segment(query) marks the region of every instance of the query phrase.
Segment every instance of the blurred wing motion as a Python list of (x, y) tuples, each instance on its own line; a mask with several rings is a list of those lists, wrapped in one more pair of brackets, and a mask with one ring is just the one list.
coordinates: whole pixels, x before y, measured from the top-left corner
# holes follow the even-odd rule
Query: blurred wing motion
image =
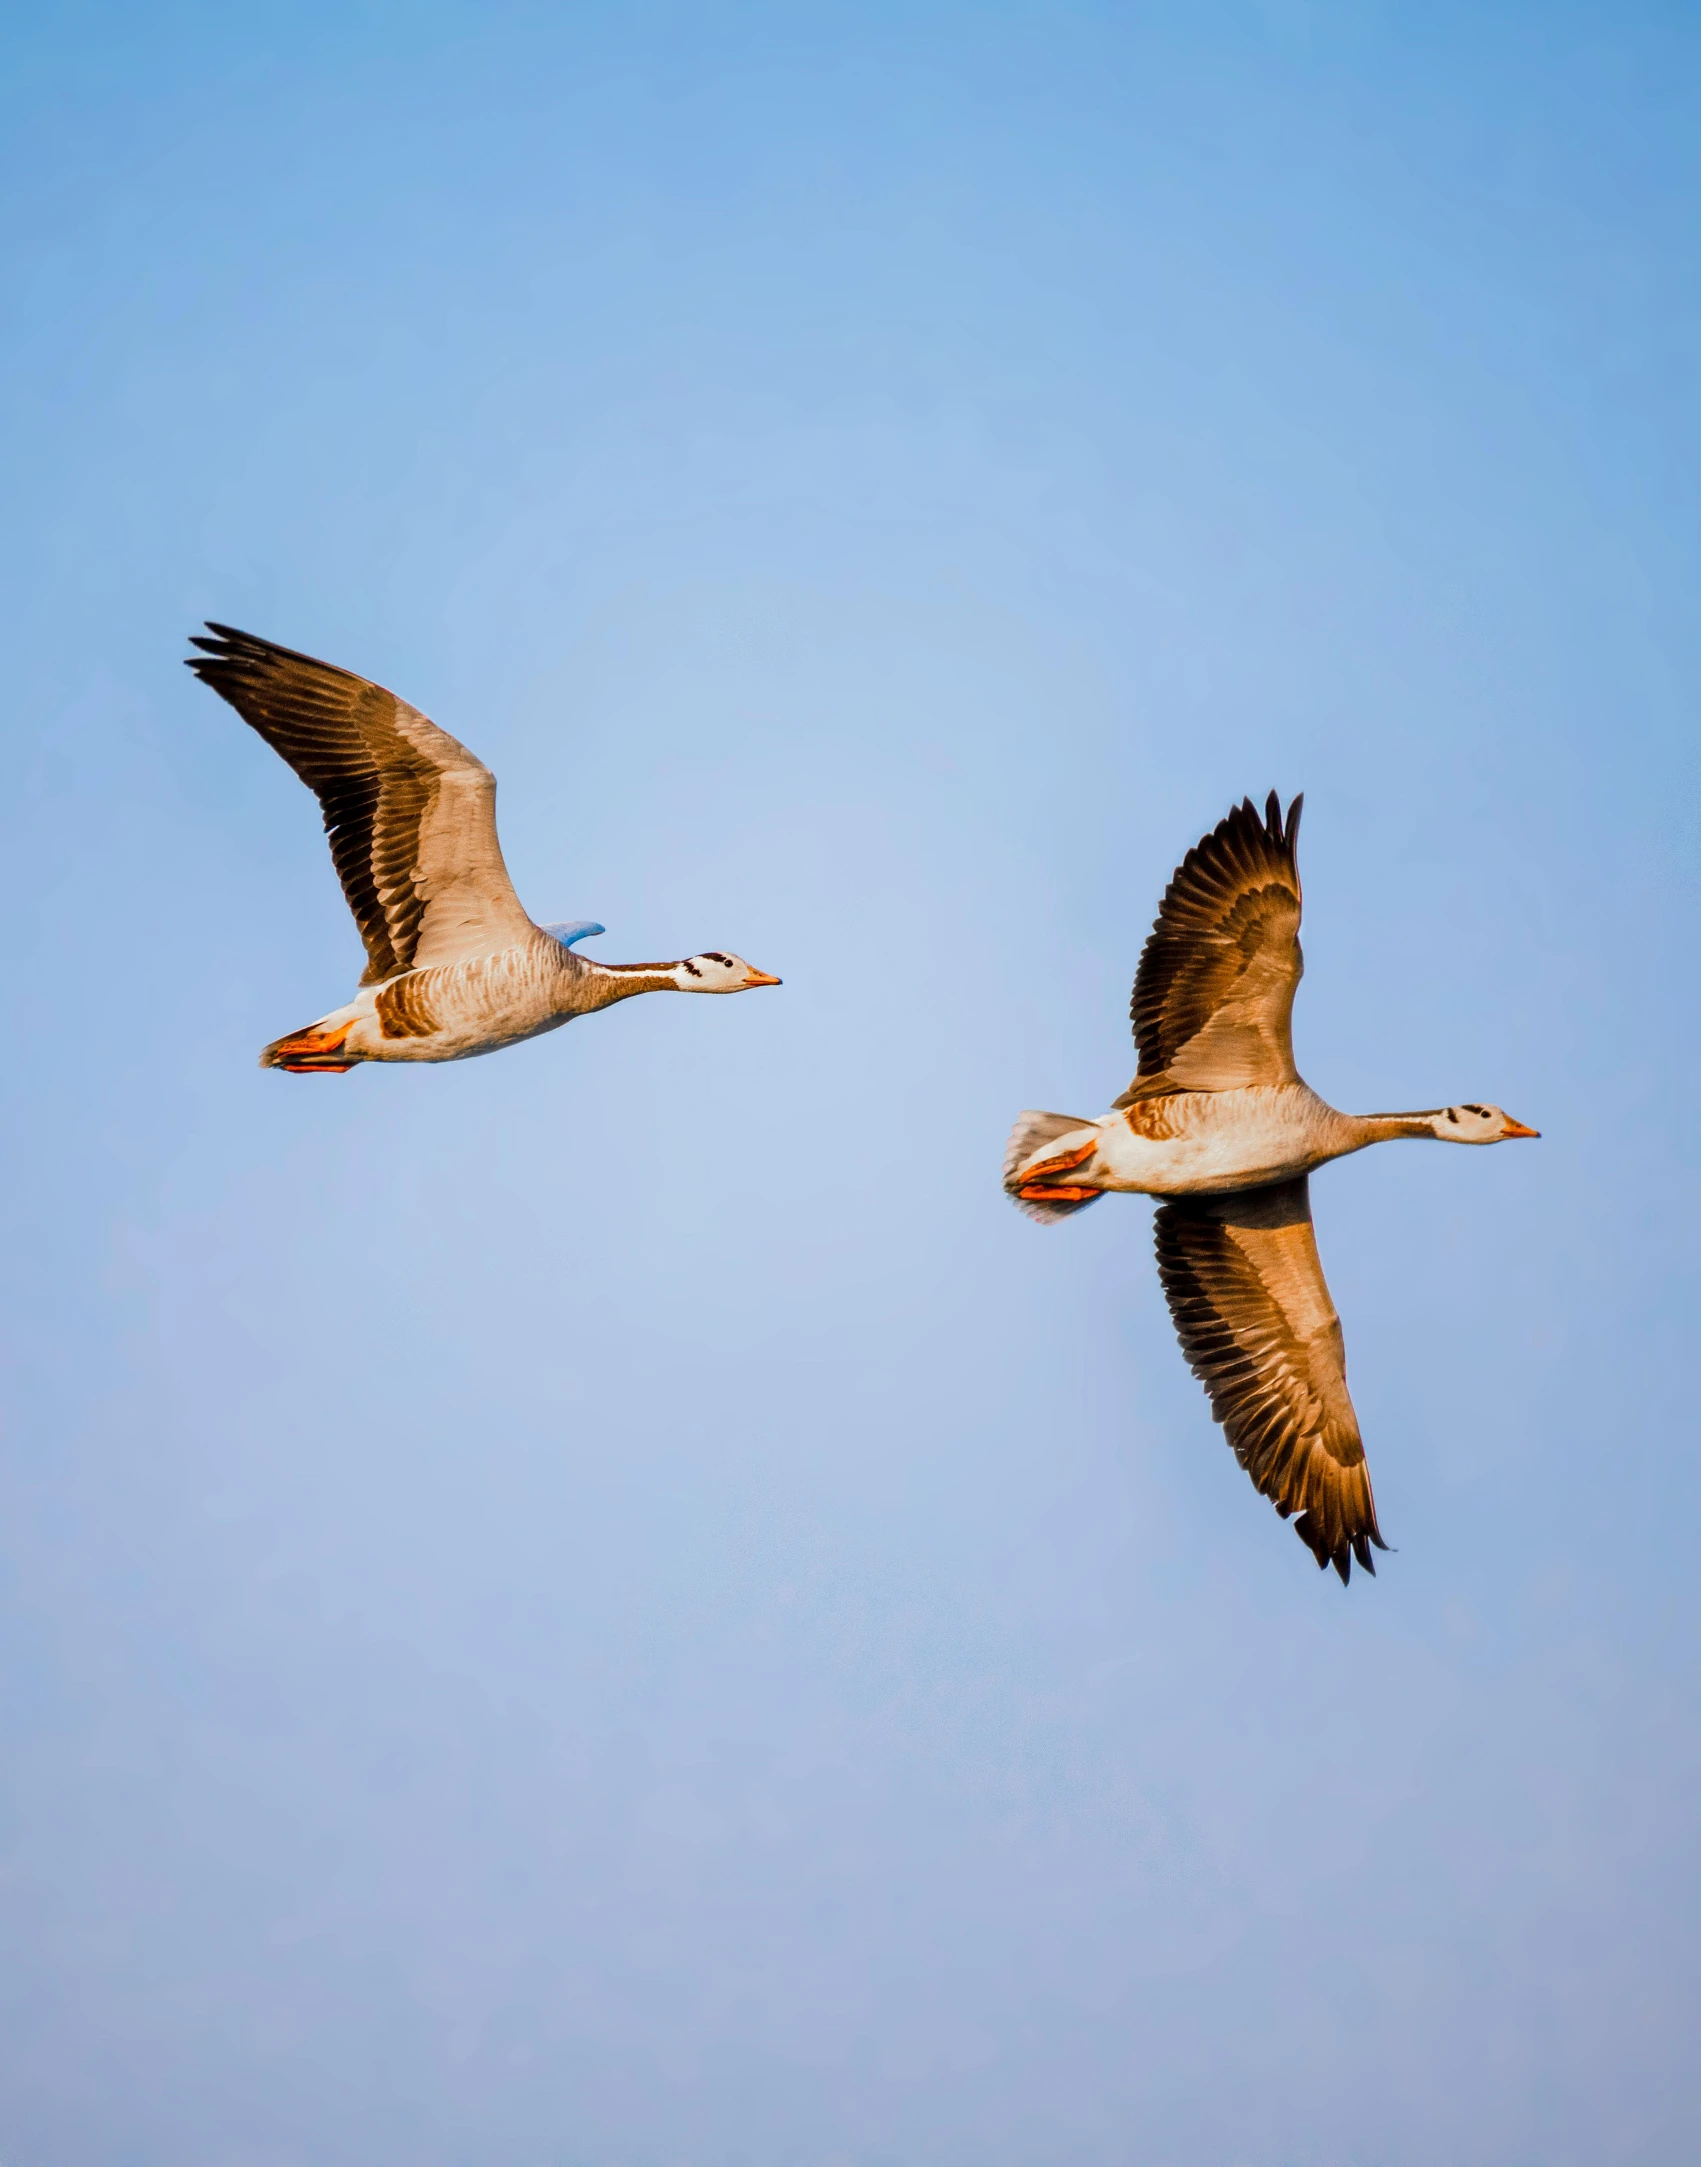
[(391, 692), (352, 673), (223, 625), (209, 624), (210, 637), (191, 641), (202, 652), (187, 663), (288, 763), (319, 799), (335, 866), (369, 956), (362, 984), (378, 984), (404, 972), (493, 953), (527, 939), (533, 929), (506, 872), (495, 826), (495, 777), (465, 747)]
[(1182, 1090), (1218, 1091), (1297, 1081), (1291, 1042), (1291, 1004), (1304, 966), (1300, 946), (1301, 890), (1294, 851), (1303, 799), (1293, 798), (1284, 828), (1279, 799), (1272, 791), (1262, 821), (1249, 799), (1234, 809), (1186, 857), (1169, 884), (1139, 962), (1131, 1007), (1139, 1071), (1118, 1105)]
[(1351, 1558), (1373, 1573), (1370, 1544), (1383, 1549), (1357, 1418), (1347, 1389), (1343, 1334), (1322, 1273), (1309, 1207), (1307, 1178), (1254, 1190), (1165, 1201), (1155, 1215), (1157, 1266), (1184, 1355), (1202, 1383), (1241, 1465), (1284, 1519), (1297, 1513), (1296, 1529), (1322, 1566), (1332, 1562), (1344, 1582), (1350, 1578)]

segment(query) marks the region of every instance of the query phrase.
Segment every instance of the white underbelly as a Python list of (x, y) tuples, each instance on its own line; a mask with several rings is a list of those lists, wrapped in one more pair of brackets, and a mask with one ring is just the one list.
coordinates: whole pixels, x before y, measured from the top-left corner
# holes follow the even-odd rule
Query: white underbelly
[(444, 1062), (482, 1056), (539, 1036), (573, 1020), (569, 1014), (552, 1014), (541, 1018), (507, 1017), (452, 1020), (428, 1036), (386, 1037), (374, 1022), (362, 1036), (351, 1035), (351, 1042), (370, 1060), (389, 1062)]
[(1091, 1172), (1106, 1189), (1165, 1195), (1226, 1192), (1288, 1180), (1317, 1164), (1317, 1153), (1289, 1126), (1272, 1122), (1243, 1129), (1225, 1128), (1159, 1139), (1138, 1136), (1119, 1112), (1097, 1123), (1102, 1139)]

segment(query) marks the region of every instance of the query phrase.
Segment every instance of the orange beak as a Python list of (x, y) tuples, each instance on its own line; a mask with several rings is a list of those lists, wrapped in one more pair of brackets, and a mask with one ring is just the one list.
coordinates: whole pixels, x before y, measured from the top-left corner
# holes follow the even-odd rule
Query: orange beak
[(759, 971), (752, 967), (743, 983), (743, 989), (751, 989), (764, 986), (776, 986), (782, 983), (781, 978)]
[(1505, 1138), (1538, 1138), (1541, 1132), (1518, 1122), (1508, 1116), (1505, 1134)]

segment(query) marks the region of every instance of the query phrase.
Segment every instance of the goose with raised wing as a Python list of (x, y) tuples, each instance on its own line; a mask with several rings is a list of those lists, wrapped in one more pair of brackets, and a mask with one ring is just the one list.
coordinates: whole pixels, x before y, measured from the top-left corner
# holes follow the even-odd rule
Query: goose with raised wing
[(1285, 816), (1274, 792), (1261, 818), (1248, 798), (1190, 851), (1170, 882), (1139, 963), (1131, 1005), (1139, 1072), (1109, 1112), (1095, 1120), (1032, 1110), (1019, 1116), (1005, 1156), (1004, 1187), (1024, 1211), (1040, 1222), (1058, 1222), (1117, 1190), (1154, 1196), (1158, 1272), (1183, 1351), (1244, 1469), (1324, 1565), (1349, 1581), (1352, 1560), (1374, 1573), (1371, 1546), (1383, 1549), (1358, 1421), (1347, 1388), (1342, 1330), (1320, 1267), (1307, 1186), (1313, 1169), (1374, 1143), (1406, 1137), (1480, 1146), (1539, 1134), (1491, 1104), (1468, 1102), (1417, 1112), (1350, 1115), (1330, 1107), (1296, 1072), (1290, 1014), (1303, 963), (1299, 939), (1301, 892), (1295, 849), (1302, 799), (1294, 797)]
[(260, 1064), (297, 1073), (344, 1073), (361, 1062), (432, 1062), (469, 1058), (522, 1041), (637, 994), (664, 991), (725, 994), (781, 983), (728, 951), (707, 951), (676, 961), (613, 965), (577, 954), (573, 944), (605, 930), (593, 921), (539, 927), (525, 912), (508, 876), (495, 827), (495, 777), (474, 755), (415, 708), (373, 681), (266, 640), (211, 621), (186, 664), (276, 750), (319, 799), (336, 870), (367, 951), (367, 965), (353, 1000), (264, 1048)]

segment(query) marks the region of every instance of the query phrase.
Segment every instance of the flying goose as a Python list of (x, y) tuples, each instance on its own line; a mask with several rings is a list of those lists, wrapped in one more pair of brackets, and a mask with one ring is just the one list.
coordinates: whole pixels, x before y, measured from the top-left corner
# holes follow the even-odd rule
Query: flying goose
[(336, 870), (367, 951), (367, 964), (354, 1000), (263, 1049), (260, 1065), (301, 1073), (344, 1073), (361, 1062), (461, 1060), (519, 1042), (636, 994), (667, 990), (724, 994), (782, 982), (726, 952), (710, 951), (672, 962), (609, 965), (574, 953), (572, 944), (605, 930), (592, 920), (540, 928), (522, 908), (505, 868), (495, 823), (495, 777), (472, 753), (395, 694), (351, 672), (211, 621), (186, 664), (280, 754), (319, 799)]
[(1303, 798), (1295, 796), (1285, 816), (1272, 792), (1262, 821), (1249, 798), (1230, 812), (1176, 869), (1140, 958), (1131, 1004), (1139, 1073), (1107, 1114), (1095, 1120), (1031, 1110), (1020, 1115), (1007, 1146), (1003, 1186), (1031, 1218), (1057, 1222), (1114, 1190), (1154, 1195), (1157, 1268), (1183, 1352), (1242, 1466), (1317, 1557), (1348, 1582), (1353, 1558), (1373, 1574), (1371, 1544), (1383, 1549), (1359, 1426), (1346, 1384), (1343, 1336), (1319, 1261), (1307, 1194), (1312, 1169), (1377, 1142), (1410, 1136), (1478, 1146), (1539, 1134), (1492, 1105), (1468, 1102), (1422, 1112), (1350, 1115), (1335, 1111), (1299, 1078), (1291, 1048), (1291, 1007), (1304, 964), (1298, 938), (1302, 896), (1294, 850)]

